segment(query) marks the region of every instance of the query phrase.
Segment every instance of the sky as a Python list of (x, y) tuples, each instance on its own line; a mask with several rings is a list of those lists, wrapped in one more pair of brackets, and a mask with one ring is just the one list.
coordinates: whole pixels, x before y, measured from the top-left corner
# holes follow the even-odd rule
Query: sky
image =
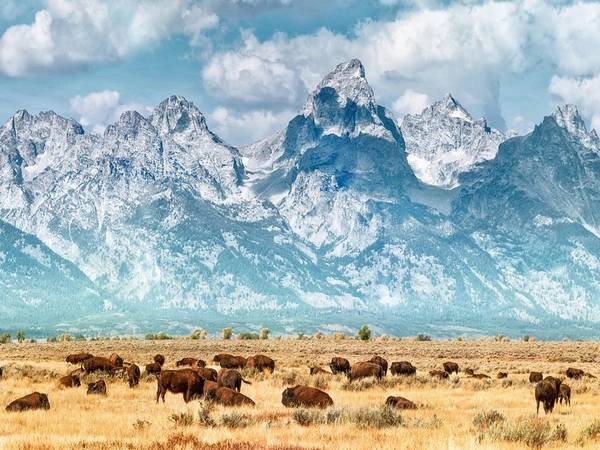
[(600, 129), (600, 2), (552, 0), (494, 1), (456, 0), (1, 0), (0, 5), (0, 116), (4, 122), (19, 108), (34, 113), (50, 109), (79, 121), (89, 132), (101, 132), (123, 112), (132, 108), (148, 115), (161, 100), (175, 93), (192, 100), (205, 115), (210, 128), (231, 144), (244, 145), (266, 137), (282, 129), (301, 108), (309, 92), (337, 64), (355, 57), (362, 61), (379, 104), (391, 109), (399, 122), (407, 113), (416, 113), (449, 92), (476, 117), (485, 116), (491, 126), (526, 133), (558, 104), (575, 103), (590, 127)]

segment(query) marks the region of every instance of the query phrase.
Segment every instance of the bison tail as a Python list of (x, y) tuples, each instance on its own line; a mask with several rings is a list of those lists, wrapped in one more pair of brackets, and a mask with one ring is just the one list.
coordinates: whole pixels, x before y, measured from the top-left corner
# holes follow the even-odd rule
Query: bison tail
[(241, 377), (242, 382), (249, 385), (252, 385), (252, 383), (242, 378)]

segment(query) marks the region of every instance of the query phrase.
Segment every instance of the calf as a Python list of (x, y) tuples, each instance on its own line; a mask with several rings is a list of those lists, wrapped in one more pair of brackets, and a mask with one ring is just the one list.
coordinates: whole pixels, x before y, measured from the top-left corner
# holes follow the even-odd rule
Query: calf
[(60, 386), (67, 388), (70, 388), (77, 387), (81, 386), (81, 382), (79, 376), (72, 374), (70, 374), (60, 378), (59, 381)]
[(239, 371), (232, 369), (221, 369), (218, 374), (217, 381), (218, 387), (227, 387), (238, 392), (242, 391), (241, 390), (241, 386), (242, 382), (246, 384), (253, 384), (243, 378)]
[(98, 381), (91, 383), (88, 384), (87, 393), (89, 395), (106, 395), (107, 391), (106, 384), (104, 380), (98, 380)]
[(570, 406), (571, 392), (571, 388), (567, 384), (561, 383), (559, 390), (558, 398), (560, 403), (561, 405), (564, 399), (565, 405), (566, 405)]
[(208, 401), (213, 402), (220, 405), (229, 407), (232, 406), (255, 406), (255, 402), (248, 397), (240, 393), (226, 387), (219, 387), (218, 389), (212, 390), (207, 393), (206, 398)]

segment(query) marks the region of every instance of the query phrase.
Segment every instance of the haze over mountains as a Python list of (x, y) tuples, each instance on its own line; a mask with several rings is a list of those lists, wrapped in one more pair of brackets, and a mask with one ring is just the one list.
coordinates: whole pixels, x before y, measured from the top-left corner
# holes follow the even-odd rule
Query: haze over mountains
[(398, 124), (392, 114), (377, 103), (360, 61), (354, 60), (338, 65), (312, 92), (298, 115), (280, 133), (243, 148), (232, 147), (211, 132), (200, 109), (178, 95), (164, 100), (149, 117), (127, 111), (101, 135), (87, 133), (80, 124), (47, 111), (34, 116), (20, 110), (0, 129), (0, 326), (4, 328), (55, 329), (133, 333), (162, 329), (177, 332), (200, 326), (210, 329), (238, 323), (269, 326), (277, 332), (350, 329), (367, 322), (380, 332), (403, 334), (429, 332), (437, 335), (532, 332), (546, 336), (597, 336), (600, 308), (600, 138), (586, 127), (574, 106), (560, 107), (527, 135), (509, 138), (488, 126), (485, 119), (475, 119), (450, 95)]

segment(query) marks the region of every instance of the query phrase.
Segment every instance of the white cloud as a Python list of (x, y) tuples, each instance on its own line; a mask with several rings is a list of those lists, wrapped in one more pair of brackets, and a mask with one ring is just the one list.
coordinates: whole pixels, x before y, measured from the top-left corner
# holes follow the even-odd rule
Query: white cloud
[(559, 77), (554, 75), (549, 86), (549, 92), (553, 95), (559, 98), (562, 103), (569, 103), (576, 104), (584, 117), (590, 120), (592, 129), (600, 131), (600, 74), (593, 77), (579, 78)]
[(106, 126), (116, 121), (123, 112), (131, 110), (135, 110), (143, 114), (151, 111), (152, 109), (136, 103), (121, 103), (120, 98), (120, 92), (112, 90), (105, 90), (90, 93), (84, 96), (77, 96), (70, 99), (70, 105), (72, 110), (79, 115), (79, 122), (94, 133), (102, 133)]
[(414, 114), (422, 112), (430, 103), (429, 97), (425, 94), (417, 92), (411, 89), (407, 89), (392, 105), (392, 109), (400, 120), (405, 114)]
[(146, 0), (142, 1), (128, 0), (106, 2), (98, 0), (48, 0), (46, 8), (36, 12), (33, 22), (29, 24), (14, 25), (5, 30), (0, 39), (0, 72), (9, 76), (23, 76), (41, 72), (63, 70), (92, 63), (118, 60), (145, 46), (152, 45), (174, 34), (188, 35), (192, 43), (199, 42), (204, 31), (217, 25), (218, 17), (206, 11), (193, 0)]

